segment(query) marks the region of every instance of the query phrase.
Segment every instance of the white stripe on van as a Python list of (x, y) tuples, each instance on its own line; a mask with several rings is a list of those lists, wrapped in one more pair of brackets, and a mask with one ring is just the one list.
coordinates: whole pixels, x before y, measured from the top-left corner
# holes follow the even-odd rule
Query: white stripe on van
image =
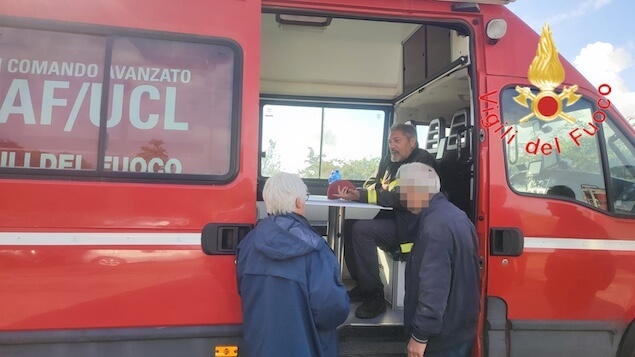
[(110, 246), (125, 245), (171, 245), (175, 246), (188, 245), (201, 245), (201, 233), (134, 233), (120, 232), (98, 233), (68, 232), (64, 233), (58, 232), (0, 232), (0, 245), (14, 245), (18, 246), (22, 245), (33, 246), (41, 245), (48, 246), (80, 246), (84, 245), (93, 246), (101, 246), (106, 245)]
[[(101, 233), (61, 232), (0, 232), (0, 246), (83, 246), (98, 246), (139, 245), (144, 246), (153, 245), (170, 245), (175, 246), (200, 245), (201, 239), (201, 233), (135, 233), (119, 232)], [(537, 237), (524, 237), (524, 249), (557, 249), (590, 250), (635, 251), (635, 241), (625, 240), (584, 239), (574, 238)]]
[(584, 250), (598, 250), (621, 251), (635, 251), (635, 240), (591, 239), (567, 238), (543, 237), (524, 237), (524, 249), (561, 249)]

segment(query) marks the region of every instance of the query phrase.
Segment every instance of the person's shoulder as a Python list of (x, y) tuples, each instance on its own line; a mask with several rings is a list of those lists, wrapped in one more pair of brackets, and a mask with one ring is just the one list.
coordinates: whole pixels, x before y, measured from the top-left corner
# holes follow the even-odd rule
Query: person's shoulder
[(314, 248), (318, 250), (320, 243), (325, 240), (311, 227), (309, 222), (301, 216), (296, 217), (291, 217), (294, 221), (289, 230), (293, 234), (301, 239)]
[[(254, 236), (262, 235), (267, 233), (274, 229), (281, 229), (274, 221), (274, 216), (267, 216), (257, 221), (254, 227), (248, 234)], [(248, 237), (246, 236), (243, 240)]]
[(238, 243), (236, 247), (237, 252), (248, 251), (254, 249), (256, 241), (267, 235), (270, 230), (270, 227), (268, 227), (268, 222), (264, 222), (263, 223), (264, 219), (260, 219), (255, 225)]
[(433, 158), (433, 155), (428, 151), (422, 148), (416, 148), (415, 150), (417, 159), (418, 158), (424, 157), (427, 158)]
[(271, 220), (269, 217), (265, 217), (258, 220), (253, 227), (241, 240), (241, 243), (247, 240), (253, 239), (251, 238), (262, 234), (270, 229), (271, 229)]
[(272, 234), (274, 232), (283, 232), (284, 230), (278, 225), (274, 221), (274, 216), (268, 216), (258, 220), (254, 226), (240, 241), (237, 246), (238, 249), (245, 248), (249, 246), (253, 245), (254, 241)]
[(466, 216), (464, 212), (448, 200), (443, 193), (439, 193), (437, 197), (433, 197), (429, 207), (427, 208), (423, 218), (425, 222), (430, 222), (438, 226), (439, 225), (449, 224), (451, 222)]
[(433, 202), (432, 200), (431, 205), (433, 205), (439, 209), (440, 210), (446, 211), (450, 211), (455, 213), (464, 212), (450, 201), (448, 197), (442, 192), (438, 192), (440, 193), (435, 194), (435, 197), (433, 197)]
[(466, 213), (451, 202), (450, 202), (445, 196), (441, 199), (435, 200), (434, 204), (431, 204), (430, 208), (433, 208), (429, 214), (425, 217), (424, 226), (434, 230), (444, 230), (446, 229), (455, 230), (461, 227), (474, 227), (474, 223), (469, 218)]
[(413, 158), (413, 161), (428, 164), (436, 164), (436, 162), (434, 156), (426, 150), (421, 148), (415, 148), (415, 154)]

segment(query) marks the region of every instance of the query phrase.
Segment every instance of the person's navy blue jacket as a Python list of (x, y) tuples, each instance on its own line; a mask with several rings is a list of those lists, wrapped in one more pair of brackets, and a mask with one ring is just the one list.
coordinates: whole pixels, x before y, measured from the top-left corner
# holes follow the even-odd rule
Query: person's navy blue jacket
[(404, 326), (407, 334), (420, 341), (429, 340), (425, 351), (436, 351), (445, 349), (467, 341), (476, 337), (479, 309), (479, 269), (476, 231), (473, 224), (464, 212), (447, 200), (443, 193), (437, 193), (431, 200), (428, 207), (421, 212), (413, 230), (416, 238), (407, 263), (405, 279)]
[(349, 298), (340, 278), (339, 266), (333, 252), (322, 237), (314, 231), (304, 217), (295, 214), (266, 217), (259, 221), (255, 228), (237, 246), (237, 274), (238, 292), (242, 298), (243, 330), (244, 341), (241, 356), (290, 356), (299, 357), (308, 356), (338, 357), (337, 327), (345, 321), (349, 313)]

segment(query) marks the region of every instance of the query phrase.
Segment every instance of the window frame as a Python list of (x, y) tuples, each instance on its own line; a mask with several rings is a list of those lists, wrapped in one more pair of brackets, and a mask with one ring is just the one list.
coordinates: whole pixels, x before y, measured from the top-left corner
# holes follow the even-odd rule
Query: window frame
[[(510, 182), (507, 146), (506, 141), (501, 138), (500, 143), (502, 150), (505, 169), (505, 178), (509, 189), (516, 194), (520, 196), (567, 201), (612, 217), (618, 218), (635, 219), (635, 215), (630, 215), (620, 214), (615, 211), (614, 206), (615, 197), (612, 192), (612, 185), (608, 162), (608, 154), (605, 142), (604, 126), (604, 122), (600, 124), (595, 123), (599, 128), (594, 137), (598, 145), (598, 152), (600, 156), (600, 167), (605, 187), (607, 206), (605, 210), (575, 199), (557, 196), (550, 196), (528, 192), (517, 191)], [(605, 121), (611, 121), (628, 141), (631, 145), (635, 146), (633, 138), (625, 133), (623, 128), (610, 108), (603, 109), (598, 106), (597, 99), (581, 93), (579, 93), (583, 99), (591, 104), (590, 109), (594, 112), (598, 110), (603, 111), (606, 115)], [(504, 111), (504, 106), (510, 103), (503, 103), (503, 93), (508, 90), (517, 88), (515, 86), (527, 86), (523, 83), (506, 84), (499, 92), (498, 96), (500, 109), (500, 115), (501, 121)], [(540, 89), (530, 84), (530, 90)], [(556, 90), (556, 94), (562, 91)], [(485, 131), (489, 128), (483, 128)]]
[(626, 142), (635, 148), (635, 141), (632, 136), (624, 132), (624, 129), (612, 112), (607, 109), (612, 109), (610, 108), (604, 109), (599, 107), (597, 101), (594, 104), (594, 110), (601, 110), (606, 114), (606, 118), (600, 127), (601, 140), (600, 145), (600, 149), (603, 168), (605, 176), (605, 184), (607, 188), (607, 208), (613, 217), (631, 219), (635, 219), (635, 214), (627, 214), (619, 213), (615, 210), (614, 203), (616, 200), (613, 193), (613, 182), (610, 169), (608, 150), (610, 150), (605, 146), (608, 140), (605, 135), (604, 128), (604, 124), (608, 121), (612, 123), (615, 128), (616, 133), (619, 133), (628, 141)]
[[(297, 106), (306, 107), (325, 108), (378, 110), (384, 112), (383, 138), (381, 155), (380, 160), (386, 156), (388, 151), (387, 140), (386, 140), (390, 126), (393, 120), (393, 106), (390, 102), (383, 103), (376, 101), (362, 102), (364, 101), (353, 101), (345, 103), (341, 101), (331, 101), (323, 99), (305, 98), (292, 99), (288, 97), (279, 99), (267, 97), (260, 100), (259, 111), (259, 121), (258, 150), (258, 181), (265, 181), (268, 177), (262, 175), (262, 139), (264, 112), (264, 106), (269, 105)], [(325, 194), (327, 185), (328, 178), (302, 178), (309, 189), (311, 194)], [(361, 180), (350, 180), (355, 186), (361, 186), (368, 178)], [(315, 190), (319, 187), (324, 190)]]
[(110, 72), (105, 70), (100, 78), (102, 85), (100, 124), (98, 130), (96, 170), (47, 169), (37, 168), (0, 168), (0, 174), (5, 178), (21, 179), (120, 182), (178, 184), (229, 184), (238, 177), (241, 136), (243, 92), (244, 51), (238, 42), (230, 38), (197, 35), (191, 34), (128, 28), (91, 24), (67, 23), (58, 21), (0, 16), (0, 26), (21, 29), (61, 33), (71, 35), (86, 35), (103, 37), (106, 41), (104, 52), (104, 68), (109, 69), (112, 57), (113, 39), (123, 37), (220, 46), (226, 46), (232, 50), (234, 56), (232, 76), (232, 102), (231, 106), (229, 160), (228, 172), (222, 175), (131, 172), (104, 171), (104, 162), (106, 151), (106, 138), (108, 129), (105, 125), (107, 108), (103, 103), (108, 103)]

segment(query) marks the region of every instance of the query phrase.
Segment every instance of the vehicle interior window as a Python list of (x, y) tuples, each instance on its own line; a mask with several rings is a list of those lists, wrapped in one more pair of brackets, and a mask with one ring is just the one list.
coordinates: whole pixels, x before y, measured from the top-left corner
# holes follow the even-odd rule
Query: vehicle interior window
[(295, 173), (306, 179), (327, 179), (334, 169), (339, 169), (343, 179), (354, 180), (365, 180), (373, 174), (377, 167), (382, 154), (386, 114), (383, 109), (348, 108), (300, 105), (264, 104), (263, 109), (261, 147), (260, 175), (266, 178), (279, 171)]

